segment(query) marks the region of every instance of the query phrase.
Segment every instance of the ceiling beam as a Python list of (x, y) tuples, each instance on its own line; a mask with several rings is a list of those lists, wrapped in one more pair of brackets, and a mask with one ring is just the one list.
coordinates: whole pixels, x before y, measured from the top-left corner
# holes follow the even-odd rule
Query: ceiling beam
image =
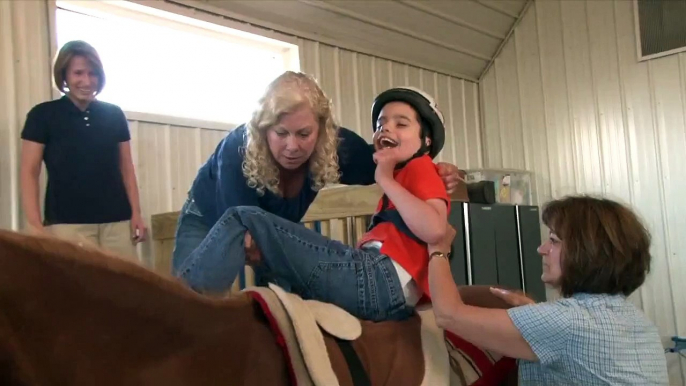
[(497, 6), (492, 3), (487, 3), (482, 0), (474, 0), (481, 5), (494, 11), (510, 17), (515, 19), (519, 16), (518, 15), (498, 6)]
[(303, 3), (343, 16), (356, 20), (412, 38), (466, 55), (480, 60), (489, 61), (491, 58), (460, 46), (442, 42), (414, 31), (409, 31), (384, 22), (379, 21), (352, 11), (347, 10), (331, 4), (313, 0), (297, 0)]
[(506, 36), (480, 27), (454, 16), (449, 16), (448, 14), (440, 12), (415, 0), (396, 0), (397, 2), (406, 6), (452, 23), (466, 28), (501, 41), (506, 38)]
[(484, 69), (479, 76), (479, 82), (480, 82), (494, 63), (497, 58), (502, 50), (510, 39), (519, 23), (530, 7), (533, 4), (534, 0), (528, 0), (520, 13), (512, 25), (506, 37), (502, 42), (496, 51), (492, 58)]

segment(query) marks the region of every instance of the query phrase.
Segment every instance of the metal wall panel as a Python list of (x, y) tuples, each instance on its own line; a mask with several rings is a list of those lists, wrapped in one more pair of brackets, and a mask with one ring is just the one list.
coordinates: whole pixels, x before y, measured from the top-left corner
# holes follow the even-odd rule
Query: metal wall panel
[(447, 133), (446, 145), (436, 160), (454, 163), (461, 168), (481, 168), (481, 145), (479, 124), (480, 120), (477, 84), (472, 82), (407, 65), (351, 51), (309, 40), (299, 39), (301, 70), (315, 76), (324, 90), (334, 103), (334, 109), (340, 124), (356, 132), (370, 142), (372, 133), (371, 106), (374, 96), (390, 87), (408, 85), (418, 87), (431, 94), (436, 100), (446, 119)]
[[(686, 180), (680, 176), (686, 168), (686, 53), (637, 63), (633, 1), (578, 1), (552, 0), (535, 2), (516, 29), (514, 34), (480, 84), (483, 120), (484, 167), (523, 167), (535, 173), (535, 199), (539, 203), (568, 194), (581, 193), (602, 194), (630, 205), (640, 213), (653, 235), (653, 262), (648, 280), (631, 298), (659, 328), (665, 340), (674, 334), (686, 336), (686, 254), (686, 201), (678, 197), (686, 188)], [(686, 361), (674, 355), (667, 355), (671, 385), (684, 384), (686, 377)]]
[[(227, 133), (226, 131), (148, 122), (135, 120), (128, 120), (131, 134), (132, 154), (138, 179), (141, 210), (147, 225), (150, 226), (150, 215), (180, 210), (186, 198), (187, 193), (200, 167), (214, 150), (219, 142)], [(153, 255), (152, 242), (149, 240), (139, 246), (139, 256), (144, 263), (151, 264)]]
[(0, 220), (0, 229), (19, 229), (24, 221), (20, 215), (19, 176), (20, 134), (27, 112), (36, 104), (49, 99), (51, 95), (49, 21), (48, 3), (44, 1), (0, 1)]

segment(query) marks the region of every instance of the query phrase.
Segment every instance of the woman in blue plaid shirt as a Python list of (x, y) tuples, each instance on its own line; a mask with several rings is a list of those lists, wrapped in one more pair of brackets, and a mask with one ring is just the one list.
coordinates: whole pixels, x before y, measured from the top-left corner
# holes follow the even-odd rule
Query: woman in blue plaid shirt
[(577, 196), (549, 202), (543, 210), (543, 221), (550, 230), (550, 237), (537, 249), (543, 260), (543, 281), (559, 291), (562, 296), (561, 300), (536, 304), (524, 297), (499, 294), (516, 307), (506, 310), (488, 309), (464, 305), (452, 277), (446, 254), (455, 234), (453, 229), (439, 245), (430, 246), (429, 279), (434, 311), (440, 326), (485, 349), (519, 359), (520, 385), (668, 385), (668, 380), (665, 354), (657, 328), (626, 298), (642, 285), (650, 268), (650, 234), (630, 209), (611, 200)]

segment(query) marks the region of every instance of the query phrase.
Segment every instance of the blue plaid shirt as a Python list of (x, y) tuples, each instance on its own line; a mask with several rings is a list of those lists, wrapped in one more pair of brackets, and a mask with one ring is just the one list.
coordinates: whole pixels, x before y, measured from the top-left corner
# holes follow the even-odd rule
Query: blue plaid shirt
[(576, 294), (572, 297), (552, 302), (528, 305), (509, 309), (508, 313), (511, 319), (538, 358), (538, 362), (519, 360), (520, 385), (668, 385), (666, 358), (657, 329), (635, 306), (620, 295)]

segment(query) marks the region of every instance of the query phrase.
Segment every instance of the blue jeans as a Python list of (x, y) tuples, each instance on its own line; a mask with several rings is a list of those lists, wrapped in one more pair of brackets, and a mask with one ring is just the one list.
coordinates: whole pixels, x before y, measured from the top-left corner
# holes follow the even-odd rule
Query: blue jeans
[[(192, 197), (189, 197), (184, 204), (180, 212), (175, 235), (175, 243), (173, 251), (172, 264), (172, 274), (178, 276), (179, 269), (182, 265), (195, 249), (199, 246), (209, 233), (211, 228), (207, 226), (200, 211), (194, 201)], [(254, 274), (255, 285), (262, 286), (266, 286), (270, 279), (269, 273), (262, 267), (253, 267)]]
[[(245, 263), (244, 236), (246, 231), (250, 232), (261, 253), (263, 267), (275, 283), (287, 291), (298, 294), (305, 299), (314, 299), (335, 304), (359, 318), (374, 321), (405, 319), (412, 314), (412, 308), (407, 306), (397, 274), (390, 258), (374, 250), (357, 249), (325, 237), (298, 224), (281, 218), (256, 207), (234, 207), (227, 210), (199, 245), (182, 261), (175, 262), (177, 275), (196, 291), (206, 293), (220, 293), (228, 290)], [(183, 226), (184, 219), (180, 219), (179, 226)], [(179, 247), (185, 248), (181, 240)]]
[(175, 235), (175, 242), (172, 260), (172, 274), (177, 275), (179, 268), (190, 254), (198, 247), (206, 237), (210, 230), (203, 220), (202, 215), (191, 197), (189, 197), (184, 204), (180, 212)]

